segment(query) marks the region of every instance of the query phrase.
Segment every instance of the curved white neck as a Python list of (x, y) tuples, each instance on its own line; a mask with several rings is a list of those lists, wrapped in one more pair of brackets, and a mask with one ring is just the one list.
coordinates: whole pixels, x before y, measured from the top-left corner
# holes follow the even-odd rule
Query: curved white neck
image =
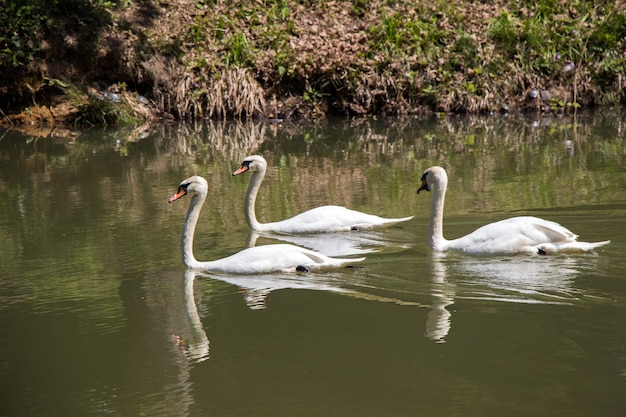
[(199, 263), (194, 256), (193, 251), (193, 240), (196, 226), (202, 206), (206, 199), (206, 193), (204, 194), (196, 194), (192, 196), (186, 219), (183, 228), (181, 242), (181, 246), (184, 265), (189, 268), (193, 268), (198, 267)]
[(255, 204), (258, 191), (265, 175), (265, 169), (254, 172), (251, 177), (249, 183), (246, 193), (245, 202), (245, 210), (246, 220), (250, 228), (255, 231), (266, 231), (265, 224), (258, 222), (255, 213)]
[(432, 249), (439, 251), (445, 250), (445, 246), (447, 241), (443, 236), (443, 212), (447, 185), (445, 182), (432, 188), (434, 193), (431, 204), (431, 212), (429, 228), (429, 243)]

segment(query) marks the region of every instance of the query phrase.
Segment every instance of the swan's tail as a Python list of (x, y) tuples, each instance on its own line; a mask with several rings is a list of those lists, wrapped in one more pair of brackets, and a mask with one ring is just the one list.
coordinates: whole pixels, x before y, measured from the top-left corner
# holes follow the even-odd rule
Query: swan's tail
[(594, 250), (599, 247), (607, 245), (612, 241), (608, 240), (607, 241), (595, 242), (582, 242), (574, 241), (565, 243), (558, 245), (553, 248), (545, 248), (541, 247), (540, 249), (543, 249), (547, 254), (551, 253), (560, 252), (570, 253), (583, 252), (590, 252)]
[(384, 218), (384, 222), (383, 223), (384, 227), (388, 227), (393, 225), (397, 223), (404, 222), (412, 219), (415, 216), (407, 216), (409, 217), (397, 218)]
[(607, 241), (595, 242), (574, 242), (577, 243), (581, 250), (586, 251), (591, 251), (595, 249), (596, 248), (607, 245), (612, 241), (609, 240), (605, 240)]
[(365, 260), (366, 259), (365, 257), (355, 258), (332, 258), (331, 256), (333, 267), (341, 268), (344, 267), (351, 267), (353, 263), (361, 262)]
[(312, 271), (318, 271), (323, 270), (344, 268), (353, 267), (353, 264), (364, 261), (366, 259), (365, 257), (355, 258), (340, 258), (326, 257), (325, 261), (321, 263), (317, 262), (311, 265), (306, 266)]

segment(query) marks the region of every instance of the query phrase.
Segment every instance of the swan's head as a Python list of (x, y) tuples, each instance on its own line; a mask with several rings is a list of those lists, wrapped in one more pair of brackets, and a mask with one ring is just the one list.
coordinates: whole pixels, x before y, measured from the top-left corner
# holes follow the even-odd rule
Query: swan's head
[(242, 163), (240, 168), (232, 173), (233, 176), (241, 174), (248, 171), (255, 172), (264, 172), (267, 166), (267, 162), (262, 156), (258, 155), (253, 155), (245, 158)]
[(206, 194), (208, 190), (208, 184), (206, 180), (202, 177), (198, 176), (192, 176), (182, 181), (179, 186), (177, 193), (172, 196), (168, 201), (170, 203), (188, 194), (194, 195), (197, 194)]
[(424, 190), (427, 191), (431, 191), (435, 187), (445, 187), (448, 181), (446, 172), (444, 168), (438, 166), (434, 166), (425, 170), (421, 178), (421, 184), (417, 191), (417, 194)]

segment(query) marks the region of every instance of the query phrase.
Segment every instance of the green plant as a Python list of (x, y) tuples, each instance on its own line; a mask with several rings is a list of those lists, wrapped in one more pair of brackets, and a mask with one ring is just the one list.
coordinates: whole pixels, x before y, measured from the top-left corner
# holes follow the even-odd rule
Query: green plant
[(78, 107), (79, 114), (75, 121), (76, 124), (94, 126), (115, 124), (120, 119), (121, 115), (119, 111), (113, 103), (100, 97), (91, 96), (83, 104)]
[(250, 47), (247, 37), (244, 33), (235, 33), (230, 37), (226, 43), (226, 48), (227, 48), (225, 61), (227, 66), (238, 66), (245, 67), (250, 61), (251, 54)]
[(488, 37), (498, 44), (508, 55), (513, 55), (519, 39), (519, 31), (517, 25), (512, 16), (509, 12), (503, 12), (498, 16), (488, 25), (486, 33)]
[(119, 3), (101, 0), (96, 1), (84, 0), (31, 0), (26, 2), (22, 0), (3, 0), (0, 4), (0, 68), (5, 67), (18, 68), (23, 67), (35, 59), (41, 49), (40, 44), (44, 39), (48, 41), (56, 39), (61, 34), (74, 37), (77, 41), (78, 46), (88, 50), (93, 47), (100, 34), (100, 30), (111, 20), (110, 9), (117, 7)]
[(46, 20), (45, 0), (37, 0), (27, 4), (19, 0), (5, 0), (0, 7), (0, 67), (10, 67), (14, 68), (23, 66), (33, 59), (34, 54), (39, 49), (36, 45), (36, 34), (44, 31)]
[(61, 88), (62, 89), (68, 88), (68, 84), (60, 80), (55, 78), (43, 77), (44, 81), (48, 84), (48, 86)]
[(303, 101), (308, 102), (312, 102), (314, 103), (320, 101), (324, 95), (318, 90), (315, 89), (310, 85), (308, 83), (303, 94)]

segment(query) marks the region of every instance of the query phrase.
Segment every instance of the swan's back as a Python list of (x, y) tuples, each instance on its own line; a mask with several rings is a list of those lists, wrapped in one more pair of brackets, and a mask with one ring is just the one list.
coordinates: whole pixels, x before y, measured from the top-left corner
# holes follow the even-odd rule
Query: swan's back
[(383, 227), (388, 227), (400, 222), (410, 220), (413, 216), (401, 218), (385, 218), (349, 209), (342, 206), (328, 205), (311, 209), (286, 220), (263, 224), (265, 231), (270, 231), (287, 234), (323, 233), (330, 232), (338, 232), (356, 230), (370, 230)]

